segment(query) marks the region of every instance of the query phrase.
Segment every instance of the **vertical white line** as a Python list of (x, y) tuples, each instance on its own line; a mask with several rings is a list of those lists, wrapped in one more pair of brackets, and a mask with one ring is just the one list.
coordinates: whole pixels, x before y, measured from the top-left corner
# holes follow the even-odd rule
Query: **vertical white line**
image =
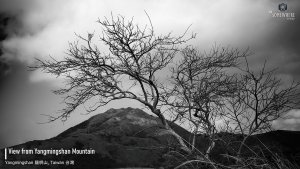
[(7, 160), (7, 149), (5, 147), (5, 160)]

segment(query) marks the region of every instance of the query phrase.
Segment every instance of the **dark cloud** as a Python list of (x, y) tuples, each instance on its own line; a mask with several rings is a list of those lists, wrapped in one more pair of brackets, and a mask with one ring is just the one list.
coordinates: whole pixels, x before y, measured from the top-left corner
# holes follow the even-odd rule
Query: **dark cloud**
[[(59, 131), (64, 128), (60, 122), (43, 125), (37, 123), (40, 122), (45, 122), (47, 119), (39, 114), (43, 114), (41, 113), (50, 114), (54, 113), (62, 107), (59, 104), (60, 98), (51, 93), (52, 85), (46, 82), (44, 83), (30, 83), (30, 73), (28, 70), (27, 64), (13, 59), (10, 63), (11, 71), (7, 76), (3, 77), (3, 81), (0, 85), (0, 136), (0, 148), (17, 144), (35, 139), (44, 139), (54, 135)], [(50, 127), (53, 129), (46, 132), (45, 129)]]
[[(274, 44), (273, 44), (275, 51), (277, 51), (279, 57), (282, 57), (285, 61), (284, 65), (282, 65), (283, 67), (280, 71), (283, 73), (291, 74), (294, 78), (300, 79), (300, 34), (299, 30), (300, 26), (300, 20), (296, 19), (294, 22), (290, 23), (283, 24), (275, 34), (274, 38), (270, 40), (270, 43), (274, 42), (278, 42)], [(298, 10), (297, 13), (300, 13), (300, 10)]]
[(1, 57), (0, 55), (0, 85), (2, 80), (9, 72), (10, 68), (10, 67), (8, 63), (2, 58)]
[(21, 34), (25, 32), (24, 27), (24, 22), (23, 20), (25, 15), (27, 11), (30, 11), (30, 9), (33, 9), (35, 5), (33, 0), (24, 1), (16, 0), (0, 0), (0, 9), (1, 29), (4, 30), (5, 34), (5, 39), (8, 38), (13, 35)]
[[(269, 48), (267, 48), (271, 55), (270, 59), (277, 59), (278, 57), (277, 63), (280, 67), (280, 72), (291, 75), (295, 78), (299, 78), (297, 79), (300, 80), (300, 46), (300, 34), (299, 30), (300, 26), (300, 20), (296, 19), (295, 21), (288, 23), (283, 22), (278, 29), (274, 32), (273, 36), (269, 38), (270, 39), (266, 42), (269, 44)], [(278, 61), (284, 61), (279, 63), (278, 62)]]
[(11, 9), (6, 8), (4, 7), (8, 4), (6, 3), (0, 3), (5, 5), (0, 7), (0, 86), (3, 82), (5, 77), (9, 75), (11, 70), (10, 62), (13, 62), (15, 58), (7, 57), (6, 54), (7, 53), (3, 45), (4, 41), (12, 37), (13, 36), (20, 36), (24, 31), (23, 30), (20, 14), (19, 16), (21, 10)]
[[(17, 102), (19, 104), (20, 107), (20, 103), (19, 103), (14, 99), (13, 99), (16, 95), (20, 96), (17, 98), (27, 97), (21, 95), (25, 92), (21, 92), (28, 86), (28, 82), (29, 72), (28, 73), (26, 69), (27, 69), (26, 65), (24, 65), (24, 63), (17, 61), (11, 61), (10, 64), (10, 70), (9, 74), (3, 77), (2, 76), (2, 81), (0, 84), (0, 94), (1, 116), (6, 115), (10, 112), (11, 112), (8, 108), (12, 109), (17, 108), (12, 105)], [(1, 118), (0, 123), (4, 123), (3, 118)]]
[[(300, 21), (297, 14), (300, 14), (300, 7), (299, 2), (293, 1), (287, 1), (289, 8), (288, 12), (293, 12), (296, 16), (296, 20), (289, 20), (282, 18), (272, 18), (270, 14), (270, 19), (268, 23), (265, 23), (268, 28), (264, 35), (256, 40), (253, 44), (248, 44), (254, 46), (254, 50), (255, 56), (253, 56), (254, 60), (253, 64), (261, 67), (266, 58), (268, 66), (274, 68), (278, 68), (277, 74), (281, 77), (290, 77), (296, 80), (300, 81), (300, 34), (299, 30), (300, 26)], [(276, 6), (278, 2), (275, 1), (273, 6), (277, 7)], [(273, 12), (278, 12), (275, 8)]]
[(9, 22), (9, 17), (5, 15), (0, 13), (0, 83), (1, 85), (1, 80), (6, 74), (7, 76), (7, 74), (9, 70), (9, 66), (7, 62), (3, 57), (2, 41), (6, 39), (8, 35), (7, 30), (7, 26)]
[(16, 11), (3, 11), (3, 6), (1, 6), (0, 19), (0, 129), (0, 148), (17, 144), (42, 136), (42, 138), (50, 137), (41, 133), (36, 129), (46, 127), (44, 126), (37, 126), (37, 122), (41, 121), (39, 114), (42, 113), (43, 107), (50, 106), (54, 108), (59, 106), (53, 101), (44, 106), (45, 101), (38, 102), (45, 99), (43, 96), (51, 94), (49, 85), (43, 83), (37, 84), (31, 84), (30, 79), (31, 72), (28, 71), (28, 68), (26, 63), (19, 60), (8, 55), (6, 50), (3, 46), (4, 41), (14, 36), (24, 36), (24, 30), (21, 25), (20, 18)]

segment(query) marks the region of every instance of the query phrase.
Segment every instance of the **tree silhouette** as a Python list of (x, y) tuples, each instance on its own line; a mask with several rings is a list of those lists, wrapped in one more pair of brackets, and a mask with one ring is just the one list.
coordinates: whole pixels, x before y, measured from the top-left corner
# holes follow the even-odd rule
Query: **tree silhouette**
[(214, 45), (209, 53), (202, 53), (192, 47), (187, 47), (182, 52), (183, 59), (172, 69), (172, 77), (171, 82), (173, 85), (169, 90), (165, 90), (164, 99), (165, 104), (170, 106), (171, 111), (178, 113), (181, 117), (186, 119), (194, 125), (194, 136), (192, 142), (192, 149), (195, 143), (195, 138), (198, 132), (201, 131), (209, 136), (209, 144), (205, 153), (207, 158), (215, 144), (217, 130), (216, 121), (222, 119), (221, 110), (224, 105), (224, 100), (233, 96), (237, 89), (236, 84), (235, 75), (227, 72), (228, 70), (237, 66), (238, 64), (238, 59), (247, 55), (247, 50), (243, 52), (236, 49), (222, 48)]
[(160, 110), (159, 101), (160, 103), (160, 82), (157, 76), (173, 59), (179, 50), (178, 45), (183, 44), (195, 36), (188, 38), (184, 38), (188, 29), (180, 36), (176, 37), (171, 36), (171, 33), (159, 36), (155, 35), (150, 18), (148, 17), (150, 25), (142, 28), (133, 23), (133, 19), (127, 20), (122, 16), (115, 17), (112, 15), (110, 19), (98, 20), (98, 23), (102, 26), (103, 30), (100, 40), (104, 46), (108, 47), (108, 53), (102, 52), (93, 42), (94, 34), (88, 34), (87, 38), (77, 35), (81, 41), (85, 42), (85, 45), (80, 45), (79, 42), (71, 43), (67, 52), (68, 56), (61, 60), (54, 59), (46, 61), (42, 60), (38, 60), (38, 64), (33, 68), (42, 70), (60, 77), (65, 77), (67, 82), (66, 87), (55, 91), (56, 94), (65, 96), (66, 107), (61, 112), (60, 116), (49, 116), (51, 121), (59, 119), (66, 120), (73, 111), (80, 105), (90, 101), (95, 102), (95, 104), (87, 108), (88, 112), (94, 111), (112, 101), (126, 98), (138, 101), (144, 105), (161, 120), (163, 126), (173, 134), (179, 141), (182, 146), (186, 148), (182, 139), (170, 127), (164, 116)]
[(270, 131), (272, 126), (272, 122), (283, 117), (290, 110), (299, 108), (300, 98), (299, 87), (300, 83), (293, 82), (287, 86), (283, 86), (282, 80), (277, 78), (274, 70), (266, 71), (266, 61), (261, 70), (255, 71), (251, 70), (249, 67), (247, 58), (245, 56), (246, 69), (243, 69), (238, 78), (238, 91), (235, 96), (227, 100), (226, 101), (226, 108), (224, 114), (231, 125), (232, 132), (241, 133), (244, 137), (239, 147), (237, 154), (240, 156), (242, 149), (245, 145), (246, 142), (251, 135), (260, 133)]

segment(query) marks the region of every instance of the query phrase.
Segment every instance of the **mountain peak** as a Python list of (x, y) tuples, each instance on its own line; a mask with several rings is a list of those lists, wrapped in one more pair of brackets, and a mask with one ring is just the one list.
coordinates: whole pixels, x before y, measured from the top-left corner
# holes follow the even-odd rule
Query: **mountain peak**
[(133, 134), (142, 128), (161, 127), (161, 123), (158, 118), (154, 117), (139, 109), (128, 107), (129, 108), (114, 109), (110, 109), (103, 113), (98, 114), (79, 124), (73, 127), (58, 135), (57, 137), (64, 137), (67, 135), (76, 135), (84, 133), (95, 134), (106, 134), (110, 135), (112, 134), (117, 136), (126, 134), (128, 135)]
[[(70, 149), (74, 148), (81, 149), (93, 149), (96, 153), (93, 155), (59, 156), (45, 156), (44, 159), (69, 158), (79, 159), (76, 166), (78, 168), (97, 168), (124, 167), (159, 167), (159, 166), (163, 160), (163, 155), (171, 145), (175, 147), (178, 143), (176, 139), (164, 129), (159, 119), (148, 114), (142, 110), (129, 107), (128, 108), (116, 109), (110, 109), (103, 113), (98, 114), (79, 124), (63, 132), (57, 136), (50, 139), (39, 141), (33, 141), (12, 147), (20, 149), (22, 148), (31, 149), (37, 148), (40, 149)], [(39, 157), (31, 155), (33, 156), (26, 156), (26, 160), (35, 159)], [(44, 168), (41, 166), (35, 166), (31, 168)], [(23, 156), (21, 157), (16, 157), (19, 161)]]

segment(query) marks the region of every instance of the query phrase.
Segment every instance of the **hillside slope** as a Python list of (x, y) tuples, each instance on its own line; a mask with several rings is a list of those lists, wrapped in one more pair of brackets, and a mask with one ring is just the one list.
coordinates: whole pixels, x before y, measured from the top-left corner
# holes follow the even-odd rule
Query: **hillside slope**
[[(76, 154), (62, 155), (46, 155), (46, 156), (34, 153), (33, 155), (8, 155), (8, 160), (42, 160), (51, 161), (60, 160), (58, 161), (74, 160), (75, 164), (73, 168), (102, 168), (125, 167), (158, 167), (164, 162), (163, 155), (168, 151), (168, 147), (176, 147), (177, 142), (175, 138), (166, 132), (163, 128), (159, 119), (152, 116), (139, 109), (127, 108), (122, 109), (111, 109), (104, 113), (96, 115), (85, 121), (65, 131), (57, 136), (47, 140), (37, 141), (32, 141), (11, 147), (17, 149), (21, 149), (34, 150), (35, 148), (39, 150), (58, 150), (62, 149), (67, 150), (71, 150), (75, 148), (79, 150), (95, 150), (95, 154), (88, 154), (80, 155)], [(48, 165), (24, 165), (21, 168), (43, 168), (48, 167)], [(6, 168), (20, 168), (20, 167), (20, 165), (5, 165)], [(61, 168), (66, 167), (65, 165), (49, 165), (53, 168)], [(4, 149), (1, 152), (1, 157), (4, 157)], [(4, 165), (4, 161), (2, 160), (2, 165)], [(186, 130), (181, 129), (181, 132)]]

